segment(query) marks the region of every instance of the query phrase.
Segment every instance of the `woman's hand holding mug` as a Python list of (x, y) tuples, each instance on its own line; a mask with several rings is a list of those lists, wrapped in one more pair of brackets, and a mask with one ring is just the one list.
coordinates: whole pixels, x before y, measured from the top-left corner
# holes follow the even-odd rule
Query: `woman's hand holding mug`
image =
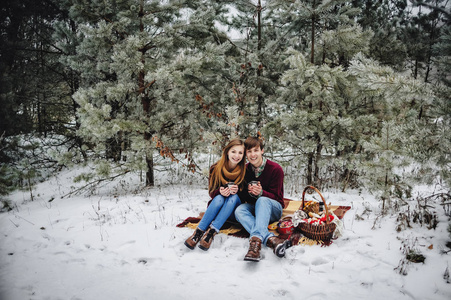
[(231, 195), (233, 195), (237, 193), (238, 191), (238, 184), (237, 186), (234, 182), (230, 182), (227, 184)]

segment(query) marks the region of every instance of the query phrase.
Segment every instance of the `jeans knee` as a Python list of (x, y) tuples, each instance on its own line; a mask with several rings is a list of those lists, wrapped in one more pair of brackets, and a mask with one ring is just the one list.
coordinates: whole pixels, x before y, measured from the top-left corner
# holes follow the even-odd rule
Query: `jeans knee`
[(216, 195), (218, 196), (214, 197), (210, 205), (221, 206), (224, 204), (225, 200), (225, 198), (221, 195)]
[(241, 213), (242, 209), (239, 205), (235, 210), (235, 212), (234, 213), (236, 218), (238, 219), (238, 217)]
[(243, 207), (245, 206), (239, 205), (235, 210), (234, 214), (236, 219), (239, 221), (246, 212), (246, 209)]
[(271, 205), (271, 201), (273, 201), (269, 198), (265, 197), (260, 197), (256, 202), (256, 206), (262, 206), (260, 205), (266, 206)]
[(241, 202), (241, 201), (238, 195), (237, 194), (233, 194), (235, 195), (232, 195), (228, 197), (228, 201), (236, 207), (237, 206), (242, 203)]

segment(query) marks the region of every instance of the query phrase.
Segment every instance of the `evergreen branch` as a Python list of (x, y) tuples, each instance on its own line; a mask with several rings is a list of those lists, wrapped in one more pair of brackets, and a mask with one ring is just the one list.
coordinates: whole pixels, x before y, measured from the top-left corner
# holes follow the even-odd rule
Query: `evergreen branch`
[[(46, 38), (43, 34), (40, 33), (37, 29), (33, 27), (32, 30), (33, 33), (41, 39), (41, 40), (46, 42), (46, 44), (54, 48), (60, 52), (54, 53), (56, 52), (45, 52), (43, 53), (58, 54), (63, 54), (68, 55), (68, 53), (65, 53), (62, 49), (58, 47), (53, 43), (52, 44), (53, 39)], [(43, 51), (42, 49), (41, 51)]]
[(437, 198), (435, 199), (441, 198), (444, 203), (442, 205), (448, 204), (450, 203), (445, 203), (445, 201), (450, 200), (451, 200), (451, 194), (443, 192), (444, 193), (441, 193), (433, 194), (429, 196), (424, 198), (424, 200), (428, 200), (430, 199)]
[[(125, 40), (127, 38), (128, 34), (125, 32), (119, 32), (116, 28), (114, 31), (120, 36), (122, 40)], [(114, 24), (114, 21), (110, 19), (105, 16), (102, 18), (107, 22), (113, 24)]]
[(149, 42), (141, 48), (137, 50), (144, 54), (145, 53), (149, 50), (154, 48), (158, 48), (157, 47), (156, 45), (152, 45), (152, 42)]
[(14, 50), (26, 52), (35, 53), (35, 52), (39, 53), (52, 54), (56, 55), (60, 55), (60, 53), (58, 52), (47, 50), (32, 48), (27, 48), (15, 47)]
[(200, 79), (201, 78), (191, 74), (188, 74), (184, 75), (188, 78), (190, 78), (194, 81), (199, 84), (213, 95), (217, 96), (219, 99), (220, 95), (218, 93), (211, 89), (209, 85), (206, 84)]
[(156, 81), (156, 79), (153, 80), (144, 86), (139, 88), (137, 92), (139, 94), (143, 94), (145, 90), (153, 85)]
[(237, 45), (228, 37), (227, 36), (227, 40), (235, 47), (247, 53), (251, 53), (253, 52), (249, 50), (241, 47)]
[(437, 6), (427, 3), (426, 2), (421, 0), (415, 1), (416, 0), (411, 0), (413, 5), (419, 6), (423, 6), (433, 10), (434, 11), (438, 11), (444, 14), (448, 19), (449, 17), (450, 19), (451, 15), (450, 11), (447, 11), (446, 8), (446, 4), (442, 7)]
[(101, 183), (107, 181), (111, 181), (117, 178), (125, 175), (131, 171), (129, 170), (127, 170), (123, 172), (110, 177), (102, 178), (92, 181), (83, 186), (72, 191), (60, 197), (62, 199), (70, 195), (72, 195), (80, 192), (91, 187), (97, 186)]

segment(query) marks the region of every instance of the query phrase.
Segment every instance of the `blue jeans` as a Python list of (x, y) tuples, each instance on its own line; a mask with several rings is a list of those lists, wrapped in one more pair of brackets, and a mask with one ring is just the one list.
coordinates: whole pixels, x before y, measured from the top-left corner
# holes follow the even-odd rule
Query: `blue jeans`
[(226, 197), (219, 195), (215, 196), (212, 201), (208, 207), (203, 217), (199, 223), (198, 228), (204, 231), (207, 230), (210, 225), (218, 232), (231, 215), (233, 221), (233, 214), (236, 208), (241, 204), (241, 200), (237, 194)]
[(268, 238), (275, 235), (269, 232), (268, 227), (269, 224), (277, 221), (281, 218), (283, 208), (280, 203), (272, 199), (265, 197), (260, 197), (255, 204), (246, 203), (242, 204), (236, 209), (235, 214), (236, 219), (240, 222), (250, 235), (250, 237), (256, 237), (262, 240), (262, 244), (266, 245)]

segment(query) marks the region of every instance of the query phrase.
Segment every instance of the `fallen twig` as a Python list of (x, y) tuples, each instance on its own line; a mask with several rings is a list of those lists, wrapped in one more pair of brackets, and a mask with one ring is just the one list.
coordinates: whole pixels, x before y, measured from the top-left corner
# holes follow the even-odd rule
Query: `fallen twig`
[(128, 169), (127, 171), (115, 175), (110, 177), (105, 178), (101, 178), (90, 182), (85, 185), (70, 192), (62, 196), (61, 195), (61, 199), (71, 195), (76, 194), (91, 187), (96, 186), (103, 182), (107, 181), (111, 181), (126, 174), (130, 172)]

